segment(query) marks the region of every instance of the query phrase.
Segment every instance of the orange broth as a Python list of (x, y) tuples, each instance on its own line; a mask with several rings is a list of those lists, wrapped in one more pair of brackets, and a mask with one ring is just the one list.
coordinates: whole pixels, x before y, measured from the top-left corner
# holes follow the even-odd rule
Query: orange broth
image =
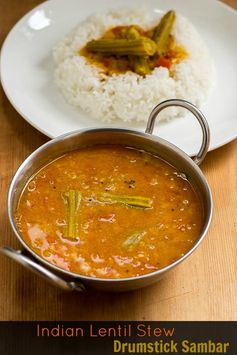
[[(131, 277), (146, 274), (165, 267), (178, 259), (191, 248), (199, 236), (203, 226), (203, 210), (200, 200), (189, 182), (174, 168), (159, 158), (148, 153), (131, 148), (115, 145), (103, 145), (88, 147), (68, 153), (45, 166), (34, 176), (28, 182), (20, 199), (15, 217), (18, 228), (25, 242), (39, 255), (49, 262), (65, 270), (87, 276), (105, 278), (120, 278)], [(68, 238), (65, 231), (69, 224), (68, 206), (65, 202), (65, 194), (69, 191), (77, 191), (82, 198), (74, 216), (74, 221), (76, 225), (76, 239)], [(148, 199), (150, 204), (148, 208), (130, 206), (126, 204), (100, 201), (104, 193), (116, 196), (140, 196)]]

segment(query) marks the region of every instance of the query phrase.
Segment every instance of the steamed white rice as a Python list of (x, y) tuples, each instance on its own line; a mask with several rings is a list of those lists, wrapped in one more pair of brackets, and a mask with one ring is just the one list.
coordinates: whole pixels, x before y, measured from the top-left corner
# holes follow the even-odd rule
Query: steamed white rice
[[(154, 107), (163, 100), (174, 98), (187, 99), (199, 107), (207, 99), (214, 81), (215, 75), (214, 67), (206, 46), (193, 26), (187, 19), (177, 14), (173, 34), (177, 43), (183, 46), (189, 54), (188, 58), (173, 67), (173, 76), (169, 77), (169, 70), (162, 67), (157, 68), (149, 75), (142, 77), (135, 73), (129, 72), (125, 74), (106, 76), (101, 69), (88, 63), (84, 57), (79, 55), (78, 51), (90, 40), (99, 38), (112, 26), (136, 24), (145, 29), (149, 29), (155, 26), (159, 20), (159, 15), (143, 9), (135, 10), (127, 10), (111, 11), (106, 14), (97, 14), (91, 16), (79, 24), (53, 51), (55, 66), (55, 81), (68, 103), (83, 110), (96, 119), (106, 122), (110, 122), (117, 119), (125, 121), (146, 121), (149, 114)], [(163, 120), (179, 116), (184, 113), (180, 108), (171, 108), (162, 112), (158, 119)]]

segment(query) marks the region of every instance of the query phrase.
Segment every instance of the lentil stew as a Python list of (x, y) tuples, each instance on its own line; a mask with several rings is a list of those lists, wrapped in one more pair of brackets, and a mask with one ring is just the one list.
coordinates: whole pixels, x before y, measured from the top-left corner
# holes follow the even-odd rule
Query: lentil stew
[(124, 278), (137, 276), (149, 273), (165, 267), (180, 258), (191, 248), (201, 233), (204, 218), (201, 201), (185, 176), (160, 158), (143, 151), (128, 147), (116, 145), (95, 145), (65, 154), (41, 169), (28, 181), (20, 199), (15, 216), (17, 226), (25, 242), (41, 257), (60, 268), (81, 275), (104, 278)]

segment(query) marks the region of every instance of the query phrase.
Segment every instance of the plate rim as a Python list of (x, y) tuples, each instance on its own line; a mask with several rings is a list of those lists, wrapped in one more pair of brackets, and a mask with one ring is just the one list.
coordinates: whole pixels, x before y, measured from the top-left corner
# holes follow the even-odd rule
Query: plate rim
[[(38, 9), (46, 7), (50, 7), (52, 3), (57, 3), (60, 7), (59, 3), (68, 0), (46, 0), (41, 3), (37, 5), (30, 10), (26, 13), (19, 19), (16, 22), (11, 28), (4, 39), (1, 47), (0, 54), (0, 81), (4, 92), (6, 96), (10, 103), (22, 118), (34, 128), (38, 131), (46, 136), (47, 138), (52, 139), (60, 136), (64, 134), (56, 135), (46, 129), (41, 127), (33, 121), (30, 116), (24, 113), (19, 105), (17, 105), (9, 92), (5, 80), (4, 72), (3, 67), (3, 58), (5, 53), (5, 49), (9, 40), (11, 36), (19, 25), (25, 21), (25, 19)], [(215, 144), (209, 146), (208, 152), (219, 148), (231, 142), (237, 138), (237, 129), (233, 133), (229, 135), (227, 139), (224, 138)], [(219, 7), (225, 8), (225, 10), (237, 16), (237, 10), (222, 1), (210, 0), (205, 0), (205, 3), (209, 2), (208, 3), (218, 8)], [(78, 128), (78, 129), (66, 132), (67, 133), (72, 133), (80, 130), (83, 128)], [(99, 127), (93, 126), (89, 126), (89, 129), (94, 129)], [(193, 157), (196, 153), (185, 153)], [(106, 124), (101, 126), (103, 128), (107, 128)]]

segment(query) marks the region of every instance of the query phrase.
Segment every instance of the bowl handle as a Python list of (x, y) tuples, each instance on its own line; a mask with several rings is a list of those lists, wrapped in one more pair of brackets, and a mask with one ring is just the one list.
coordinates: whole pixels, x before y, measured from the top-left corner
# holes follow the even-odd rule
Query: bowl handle
[(30, 270), (34, 272), (36, 274), (42, 277), (48, 281), (52, 284), (66, 291), (71, 291), (75, 290), (80, 292), (85, 290), (85, 288), (83, 284), (79, 282), (75, 281), (68, 282), (62, 278), (50, 271), (48, 269), (41, 265), (37, 263), (33, 260), (27, 256), (23, 254), (24, 253), (20, 250), (15, 250), (11, 248), (7, 247), (4, 247), (0, 249), (2, 253), (6, 255), (17, 262), (26, 267)]
[(202, 162), (206, 155), (207, 154), (210, 142), (210, 132), (208, 123), (205, 117), (202, 113), (196, 106), (189, 102), (184, 100), (178, 99), (170, 99), (172, 100), (167, 100), (157, 105), (152, 111), (149, 117), (145, 133), (152, 134), (153, 132), (156, 118), (159, 113), (163, 110), (168, 107), (174, 106), (178, 106), (186, 109), (192, 113), (197, 119), (202, 129), (202, 144), (200, 149), (197, 155), (193, 158), (194, 162), (198, 165)]

